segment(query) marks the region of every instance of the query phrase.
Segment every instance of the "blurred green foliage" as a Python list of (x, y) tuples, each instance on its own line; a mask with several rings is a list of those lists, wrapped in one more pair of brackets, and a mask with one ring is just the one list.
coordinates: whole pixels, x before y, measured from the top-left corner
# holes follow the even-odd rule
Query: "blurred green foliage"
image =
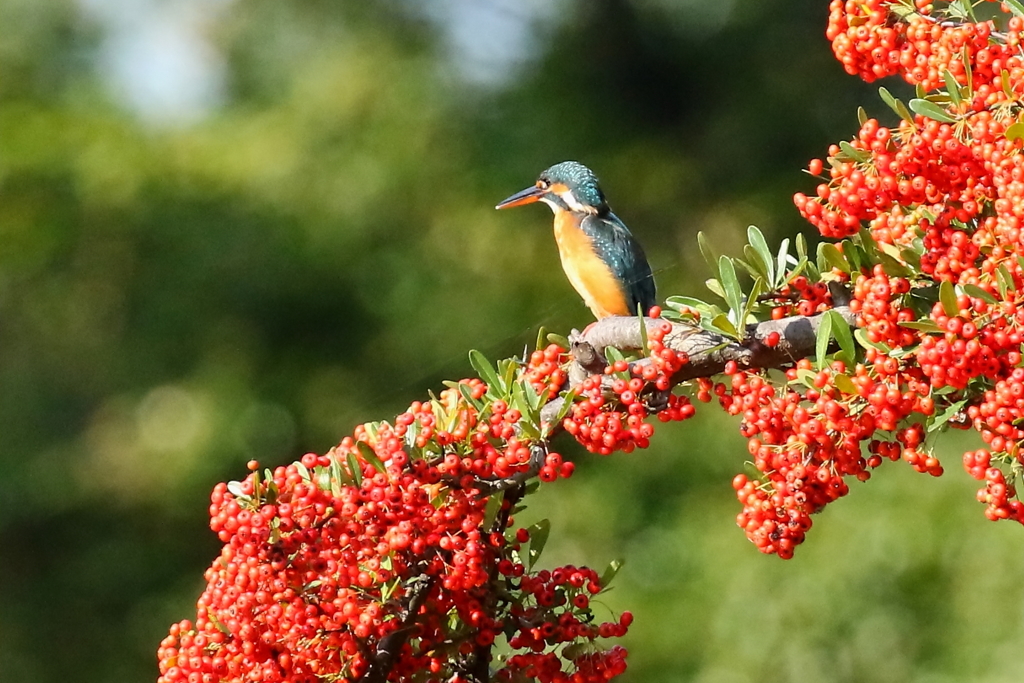
[[(491, 207), (552, 163), (574, 157), (598, 170), (613, 205), (647, 247), (663, 294), (697, 291), (707, 274), (694, 245), (695, 230), (705, 230), (723, 251), (738, 251), (750, 222), (777, 238), (803, 229), (789, 198), (812, 182), (797, 169), (854, 130), (856, 105), (886, 115), (872, 89), (843, 76), (823, 37), (827, 4), (812, 0), (562, 0), (530, 19), (530, 4), (490, 1), (529, 29), (533, 39), (506, 81), (484, 85), (463, 79), (440, 18), (415, 2), (225, 1), (207, 29), (227, 68), (223, 102), (195, 122), (153, 126), (118, 102), (100, 65), (110, 28), (82, 8), (105, 0), (0, 0), (0, 538), (0, 679), (13, 682), (153, 680), (156, 647), (170, 623), (190, 616), (217, 543), (205, 525), (209, 491), (218, 480), (240, 477), (250, 457), (272, 466), (331, 446), (360, 421), (389, 417), (444, 378), (468, 375), (467, 348), (482, 348), (491, 358), (518, 353), (542, 324), (561, 331), (587, 323), (588, 314), (561, 274), (545, 211), (497, 214)], [(546, 561), (595, 564), (626, 557), (608, 606), (634, 610), (629, 681), (929, 681), (1020, 681), (1024, 675), (1019, 649), (1024, 630), (1021, 530), (985, 522), (958, 460), (959, 441), (943, 443), (949, 474), (936, 482), (894, 464), (823, 515), (793, 562), (760, 556), (732, 523), (737, 509), (729, 483), (746, 456), (734, 425), (711, 406), (691, 423), (666, 429), (648, 452), (599, 460), (562, 443), (581, 465), (573, 480), (546, 487), (529, 514), (554, 520)]]

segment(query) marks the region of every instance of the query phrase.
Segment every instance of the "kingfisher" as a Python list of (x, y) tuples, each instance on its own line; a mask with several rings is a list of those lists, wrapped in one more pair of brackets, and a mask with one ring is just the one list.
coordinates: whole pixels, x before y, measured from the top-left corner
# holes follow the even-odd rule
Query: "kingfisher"
[(498, 204), (495, 209), (503, 209), (541, 201), (554, 211), (554, 233), (563, 269), (570, 282), (596, 317), (600, 319), (612, 316), (633, 316), (646, 313), (655, 303), (656, 290), (652, 272), (642, 248), (626, 226), (610, 209), (595, 175), (589, 168), (575, 161), (564, 161), (543, 171), (534, 185), (514, 194)]

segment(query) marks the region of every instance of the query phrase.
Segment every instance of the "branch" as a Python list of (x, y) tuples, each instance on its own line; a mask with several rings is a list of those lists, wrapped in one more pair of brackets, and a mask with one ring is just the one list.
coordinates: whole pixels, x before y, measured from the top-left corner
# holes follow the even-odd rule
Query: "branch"
[(367, 670), (359, 680), (363, 683), (385, 683), (402, 648), (415, 630), (418, 613), (436, 581), (435, 577), (422, 573), (410, 581), (407, 595), (408, 604), (401, 618), (401, 626), (380, 640)]
[[(720, 374), (731, 360), (742, 369), (763, 369), (783, 367), (815, 353), (818, 331), (824, 313), (812, 316), (795, 316), (748, 325), (743, 342), (684, 323), (671, 322), (672, 330), (664, 337), (664, 344), (675, 351), (687, 354), (690, 360), (671, 377), (673, 385), (697, 378)], [(605, 348), (614, 347), (623, 350), (639, 350), (643, 345), (637, 318), (610, 317), (598, 321), (581, 334), (572, 336), (574, 362), (570, 372), (570, 378), (595, 374), (604, 366)], [(835, 309), (852, 328), (855, 318), (848, 305), (849, 295), (841, 286), (831, 287)], [(550, 423), (561, 409), (564, 399), (559, 397), (545, 405), (541, 413), (541, 420)], [(766, 346), (765, 338), (777, 331), (781, 339), (775, 347)], [(649, 332), (668, 321), (644, 318)], [(642, 359), (635, 364), (643, 367), (650, 359)], [(552, 434), (561, 427), (551, 424)]]

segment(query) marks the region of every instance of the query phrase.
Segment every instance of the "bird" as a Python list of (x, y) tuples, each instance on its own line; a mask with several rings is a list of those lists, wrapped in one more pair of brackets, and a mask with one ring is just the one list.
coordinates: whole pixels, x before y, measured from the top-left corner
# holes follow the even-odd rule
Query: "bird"
[(540, 201), (548, 205), (554, 213), (554, 233), (563, 269), (568, 279), (598, 320), (612, 316), (627, 316), (646, 315), (656, 300), (656, 288), (651, 268), (641, 246), (626, 226), (610, 209), (595, 174), (587, 167), (575, 161), (566, 161), (554, 165), (542, 172), (534, 185), (514, 194), (497, 204), (496, 209), (505, 209)]

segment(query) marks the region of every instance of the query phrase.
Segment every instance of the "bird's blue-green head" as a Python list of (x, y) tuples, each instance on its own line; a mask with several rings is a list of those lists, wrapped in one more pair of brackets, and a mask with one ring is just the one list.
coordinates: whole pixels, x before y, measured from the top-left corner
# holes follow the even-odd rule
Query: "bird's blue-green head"
[(555, 165), (542, 172), (534, 185), (507, 198), (496, 206), (498, 210), (540, 201), (547, 203), (554, 211), (563, 210), (594, 214), (602, 214), (608, 211), (608, 206), (595, 175), (589, 168), (575, 161), (566, 161)]

